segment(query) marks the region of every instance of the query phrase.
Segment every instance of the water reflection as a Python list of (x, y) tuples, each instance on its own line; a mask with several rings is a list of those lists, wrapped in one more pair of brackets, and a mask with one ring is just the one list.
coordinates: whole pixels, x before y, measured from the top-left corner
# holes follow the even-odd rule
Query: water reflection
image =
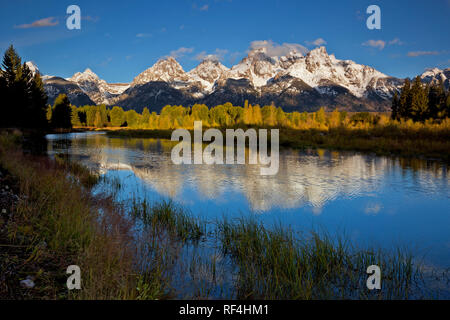
[(99, 133), (82, 133), (76, 134), (47, 136), (49, 154), (65, 152), (72, 158), (108, 176), (119, 179), (123, 189), (116, 195), (119, 200), (127, 200), (136, 196), (156, 199), (170, 197), (194, 213), (211, 219), (225, 214), (231, 217), (254, 211), (263, 223), (280, 222), (301, 231), (318, 225), (333, 233), (341, 234), (343, 228), (348, 238), (357, 244), (390, 248), (400, 246), (417, 249), (414, 254), (425, 257), (428, 263), (445, 267), (450, 266), (450, 195), (448, 167), (441, 162), (412, 159), (381, 157), (344, 152), (280, 150), (280, 170), (277, 176), (261, 176), (259, 165), (174, 165), (170, 158), (171, 149), (177, 143), (166, 140), (111, 138)]
[[(412, 193), (425, 191), (431, 198), (435, 193), (449, 197), (447, 166), (436, 162), (414, 159), (394, 159), (346, 153), (332, 152), (323, 150), (303, 152), (282, 149), (280, 156), (280, 170), (276, 176), (261, 176), (259, 165), (174, 165), (170, 158), (170, 152), (175, 143), (168, 140), (108, 138), (102, 134), (85, 133), (66, 136), (49, 135), (49, 152), (68, 152), (72, 158), (79, 160), (103, 173), (112, 170), (129, 170), (160, 194), (183, 201), (183, 190), (188, 187), (198, 192), (199, 196), (206, 199), (223, 199), (228, 193), (244, 194), (252, 211), (266, 212), (275, 208), (292, 209), (308, 205), (313, 207), (315, 213), (319, 214), (327, 203), (340, 198), (352, 198), (379, 192), (386, 182), (386, 176), (400, 176), (389, 180), (390, 188), (407, 190)], [(381, 209), (381, 204), (373, 203), (364, 208), (367, 214), (377, 214)]]

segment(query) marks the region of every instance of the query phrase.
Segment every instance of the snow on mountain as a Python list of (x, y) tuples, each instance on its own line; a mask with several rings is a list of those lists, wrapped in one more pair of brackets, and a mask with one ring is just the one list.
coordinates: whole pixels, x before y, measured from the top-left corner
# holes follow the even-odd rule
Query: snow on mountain
[(218, 61), (213, 59), (205, 59), (195, 68), (188, 72), (189, 80), (194, 82), (196, 81), (200, 83), (203, 90), (207, 92), (211, 92), (216, 81), (224, 74), (230, 70)]
[(109, 84), (104, 80), (100, 79), (91, 69), (87, 68), (84, 72), (78, 72), (74, 74), (71, 78), (67, 78), (66, 80), (76, 83), (95, 103), (100, 104), (110, 104), (110, 99), (122, 93), (129, 88), (129, 84)]
[(110, 94), (115, 95), (119, 95), (121, 94), (130, 87), (130, 84), (126, 83), (107, 83), (107, 90)]
[(447, 89), (450, 87), (450, 68), (449, 68), (442, 70), (438, 68), (433, 68), (425, 71), (421, 76), (422, 81), (426, 83), (437, 84), (441, 81)]
[[(368, 87), (377, 86), (379, 79), (387, 79), (389, 77), (371, 67), (358, 64), (349, 60), (337, 60), (334, 55), (329, 55), (324, 47), (319, 47), (309, 52), (304, 59), (299, 59), (286, 70), (286, 74), (301, 79), (310, 86), (322, 93), (324, 84), (331, 83), (344, 87), (357, 97), (362, 97), (366, 95)], [(392, 90), (387, 87), (382, 90)]]
[(29, 68), (33, 75), (37, 73), (41, 74), (40, 73), (40, 72), (38, 68), (34, 62), (30, 61), (26, 62), (27, 67)]
[(145, 84), (149, 82), (158, 81), (168, 82), (171, 83), (184, 81), (188, 81), (189, 77), (178, 62), (172, 57), (167, 57), (169, 58), (161, 59), (158, 61), (150, 68), (135, 77), (131, 85), (133, 86)]
[(206, 59), (189, 72), (185, 72), (179, 63), (172, 57), (162, 59), (136, 77), (131, 85), (129, 94), (113, 101), (123, 105), (153, 105), (156, 109), (166, 103), (160, 99), (162, 87), (156, 82), (163, 82), (180, 92), (167, 92), (166, 98), (172, 101), (177, 94), (183, 97), (183, 103), (203, 102), (210, 105), (219, 104), (225, 101), (242, 104), (244, 100), (254, 103), (281, 103), (287, 108), (313, 108), (319, 105), (328, 105), (332, 108), (337, 106), (349, 108), (365, 106), (371, 110), (388, 110), (393, 92), (397, 91), (403, 81), (388, 76), (369, 66), (361, 65), (349, 60), (339, 60), (333, 54), (329, 55), (324, 47), (319, 47), (304, 54), (294, 49), (282, 56), (276, 56), (264, 47), (251, 49), (240, 62), (229, 69), (213, 59)]
[(270, 57), (267, 53), (265, 48), (259, 48), (250, 51), (247, 57), (246, 57), (238, 64), (232, 67), (230, 71), (224, 76), (227, 78), (236, 79), (240, 79), (244, 78), (250, 80), (250, 82), (255, 88), (259, 88), (267, 84), (269, 80), (276, 76), (279, 72), (283, 71), (285, 66), (289, 65), (288, 61), (297, 60), (295, 59), (302, 55), (293, 51), (288, 57)]
[[(315, 110), (322, 105), (331, 110), (337, 107), (349, 111), (362, 110), (385, 111), (390, 109), (392, 95), (403, 85), (403, 80), (388, 76), (369, 66), (359, 64), (350, 60), (340, 60), (328, 53), (325, 47), (319, 47), (307, 52), (300, 52), (294, 47), (282, 52), (273, 52), (262, 46), (249, 50), (248, 55), (230, 69), (211, 56), (207, 57), (196, 67), (188, 72), (184, 71), (181, 65), (172, 57), (160, 59), (151, 67), (136, 76), (131, 84), (110, 84), (100, 78), (90, 69), (75, 73), (71, 78), (51, 82), (52, 77), (44, 78), (46, 84), (54, 83), (51, 89), (54, 95), (65, 86), (70, 87), (71, 93), (81, 101), (85, 101), (80, 92), (97, 104), (119, 105), (125, 108), (134, 108), (139, 111), (148, 106), (153, 111), (159, 111), (164, 105), (171, 104), (191, 105), (195, 103), (203, 103), (212, 106), (228, 102), (241, 106), (247, 99), (249, 103), (262, 105), (274, 103), (288, 110)], [(424, 83), (434, 83), (442, 80), (448, 89), (450, 78), (450, 69), (435, 69), (426, 70), (421, 76)], [(33, 63), (29, 69), (38, 70)]]
[[(220, 75), (220, 80), (225, 81), (228, 79), (248, 79), (254, 88), (258, 90), (265, 86), (278, 75), (279, 76), (289, 75), (302, 80), (310, 86), (316, 89), (319, 93), (326, 94), (332, 92), (326, 87), (330, 84), (339, 85), (347, 89), (357, 97), (365, 97), (368, 93), (368, 87), (372, 91), (379, 91), (386, 97), (391, 97), (390, 92), (394, 89), (386, 81), (389, 77), (371, 67), (358, 64), (352, 61), (336, 59), (334, 55), (329, 55), (324, 47), (320, 47), (310, 51), (304, 57), (300, 52), (292, 51), (288, 55), (279, 57), (273, 56), (269, 56), (264, 48), (253, 49), (249, 53), (242, 61), (228, 70), (224, 67), (214, 71), (214, 76)], [(211, 68), (211, 62), (203, 62), (198, 67), (187, 74), (191, 76), (191, 80), (199, 79), (192, 76), (199, 72), (196, 70), (204, 64)], [(213, 82), (211, 78), (208, 82), (210, 85)], [(206, 87), (207, 83), (202, 83)], [(212, 85), (207, 87), (212, 89)], [(204, 73), (209, 71), (205, 69)]]

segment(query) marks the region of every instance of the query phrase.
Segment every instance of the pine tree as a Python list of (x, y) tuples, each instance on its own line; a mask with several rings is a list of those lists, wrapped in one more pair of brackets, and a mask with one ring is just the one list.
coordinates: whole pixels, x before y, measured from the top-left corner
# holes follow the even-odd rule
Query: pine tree
[(443, 112), (445, 108), (445, 99), (446, 97), (444, 84), (443, 84), (442, 80), (437, 84), (432, 84), (430, 87), (428, 96), (429, 104), (429, 109), (430, 117), (434, 119), (439, 119), (443, 117), (445, 113), (446, 112)]
[(411, 92), (410, 94), (411, 87), (410, 80), (406, 79), (400, 95), (398, 107), (398, 117), (401, 118), (410, 118), (411, 115), (410, 110)]
[(2, 67), (0, 70), (0, 88), (2, 99), (2, 103), (0, 111), (2, 115), (1, 126), (16, 126), (30, 128), (47, 128), (46, 109), (47, 96), (44, 90), (42, 81), (38, 72), (34, 75), (25, 63), (21, 65), (21, 59), (12, 45), (6, 51), (3, 58)]
[(394, 120), (398, 120), (399, 116), (398, 112), (399, 110), (399, 100), (397, 92), (395, 92), (393, 97), (392, 104), (392, 109), (391, 118)]
[(23, 107), (20, 105), (20, 101), (24, 95), (20, 95), (19, 84), (22, 72), (21, 58), (18, 55), (13, 46), (11, 45), (6, 51), (3, 58), (1, 74), (2, 72), (3, 81), (5, 85), (5, 94), (2, 98), (3, 102), (2, 107), (0, 111), (2, 115), (3, 121), (2, 120), (4, 126), (16, 126), (19, 122), (18, 115), (20, 115), (18, 108)]
[(31, 91), (32, 106), (29, 112), (29, 118), (33, 120), (31, 123), (31, 127), (40, 128), (46, 128), (48, 125), (48, 121), (46, 116), (47, 110), (47, 102), (48, 98), (46, 93), (44, 87), (41, 76), (37, 73), (33, 76), (33, 81)]
[(7, 94), (7, 90), (6, 81), (4, 77), (3, 76), (2, 70), (0, 68), (0, 115), (1, 113), (0, 120), (0, 127), (3, 127), (7, 125), (7, 121), (8, 119), (5, 113), (7, 106), (6, 100)]
[(415, 78), (413, 85), (411, 89), (411, 118), (415, 121), (422, 121), (426, 120), (429, 116), (428, 101), (429, 103), (428, 96), (428, 89), (422, 85), (420, 77), (419, 76)]

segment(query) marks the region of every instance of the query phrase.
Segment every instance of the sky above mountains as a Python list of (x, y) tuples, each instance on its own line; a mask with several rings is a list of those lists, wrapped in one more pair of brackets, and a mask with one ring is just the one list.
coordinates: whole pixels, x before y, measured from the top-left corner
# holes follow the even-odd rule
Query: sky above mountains
[[(229, 67), (239, 62), (251, 48), (264, 47), (273, 55), (279, 55), (293, 49), (304, 52), (322, 44), (339, 59), (349, 59), (361, 64), (369, 65), (386, 74), (398, 77), (412, 77), (431, 67), (446, 68), (450, 66), (450, 0), (416, 1), (375, 1), (355, 0), (333, 1), (317, 0), (313, 1), (217, 0), (139, 1), (100, 1), (22, 0), (10, 1), (0, 0), (0, 50), (2, 54), (11, 42), (25, 60), (33, 60), (44, 74), (68, 77), (89, 67), (102, 78), (110, 82), (131, 82), (136, 75), (153, 65), (160, 58), (174, 56), (187, 72), (207, 56), (213, 56)], [(81, 8), (81, 30), (68, 30), (66, 26), (66, 8), (74, 3)], [(369, 30), (366, 25), (368, 5), (377, 4), (381, 9), (381, 30)]]

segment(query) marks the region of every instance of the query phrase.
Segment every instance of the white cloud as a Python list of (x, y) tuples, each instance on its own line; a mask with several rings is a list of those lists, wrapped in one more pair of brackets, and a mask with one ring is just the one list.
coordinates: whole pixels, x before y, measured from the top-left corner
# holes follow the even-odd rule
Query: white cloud
[(189, 53), (192, 53), (194, 50), (194, 48), (191, 48), (181, 47), (176, 50), (174, 50), (170, 52), (170, 56), (176, 59), (176, 58), (180, 58), (184, 56)]
[(228, 50), (222, 49), (217, 48), (213, 54), (207, 54), (206, 51), (203, 51), (196, 55), (194, 59), (200, 61), (206, 60), (217, 61), (222, 61), (227, 53), (228, 53)]
[(306, 44), (310, 46), (319, 46), (327, 44), (327, 43), (323, 38), (319, 38), (313, 41), (305, 41)]
[(207, 4), (204, 5), (198, 9), (201, 11), (207, 11), (209, 9), (209, 5)]
[(255, 41), (251, 42), (250, 46), (250, 50), (259, 49), (265, 49), (266, 54), (271, 57), (284, 56), (292, 52), (300, 53), (305, 55), (309, 50), (305, 47), (299, 44), (289, 43), (284, 43), (281, 45), (275, 43), (271, 40), (263, 40), (261, 41)]
[(14, 27), (16, 28), (23, 29), (41, 27), (49, 27), (58, 25), (59, 22), (57, 21), (55, 17), (47, 17), (49, 18), (44, 18), (33, 22), (29, 24), (24, 24), (16, 26)]
[(371, 47), (378, 48), (379, 50), (383, 50), (385, 48), (386, 44), (386, 42), (382, 40), (369, 40), (361, 44), (364, 46), (369, 46)]
[(437, 51), (411, 51), (413, 52), (408, 52), (407, 56), (410, 57), (416, 57), (430, 55), (438, 55), (441, 53)]
[(404, 41), (403, 43), (399, 38), (396, 38), (390, 41), (389, 42), (388, 44), (391, 45), (404, 45)]
[(140, 38), (145, 38), (150, 37), (153, 35), (149, 33), (139, 33), (135, 35), (137, 36), (135, 37)]

